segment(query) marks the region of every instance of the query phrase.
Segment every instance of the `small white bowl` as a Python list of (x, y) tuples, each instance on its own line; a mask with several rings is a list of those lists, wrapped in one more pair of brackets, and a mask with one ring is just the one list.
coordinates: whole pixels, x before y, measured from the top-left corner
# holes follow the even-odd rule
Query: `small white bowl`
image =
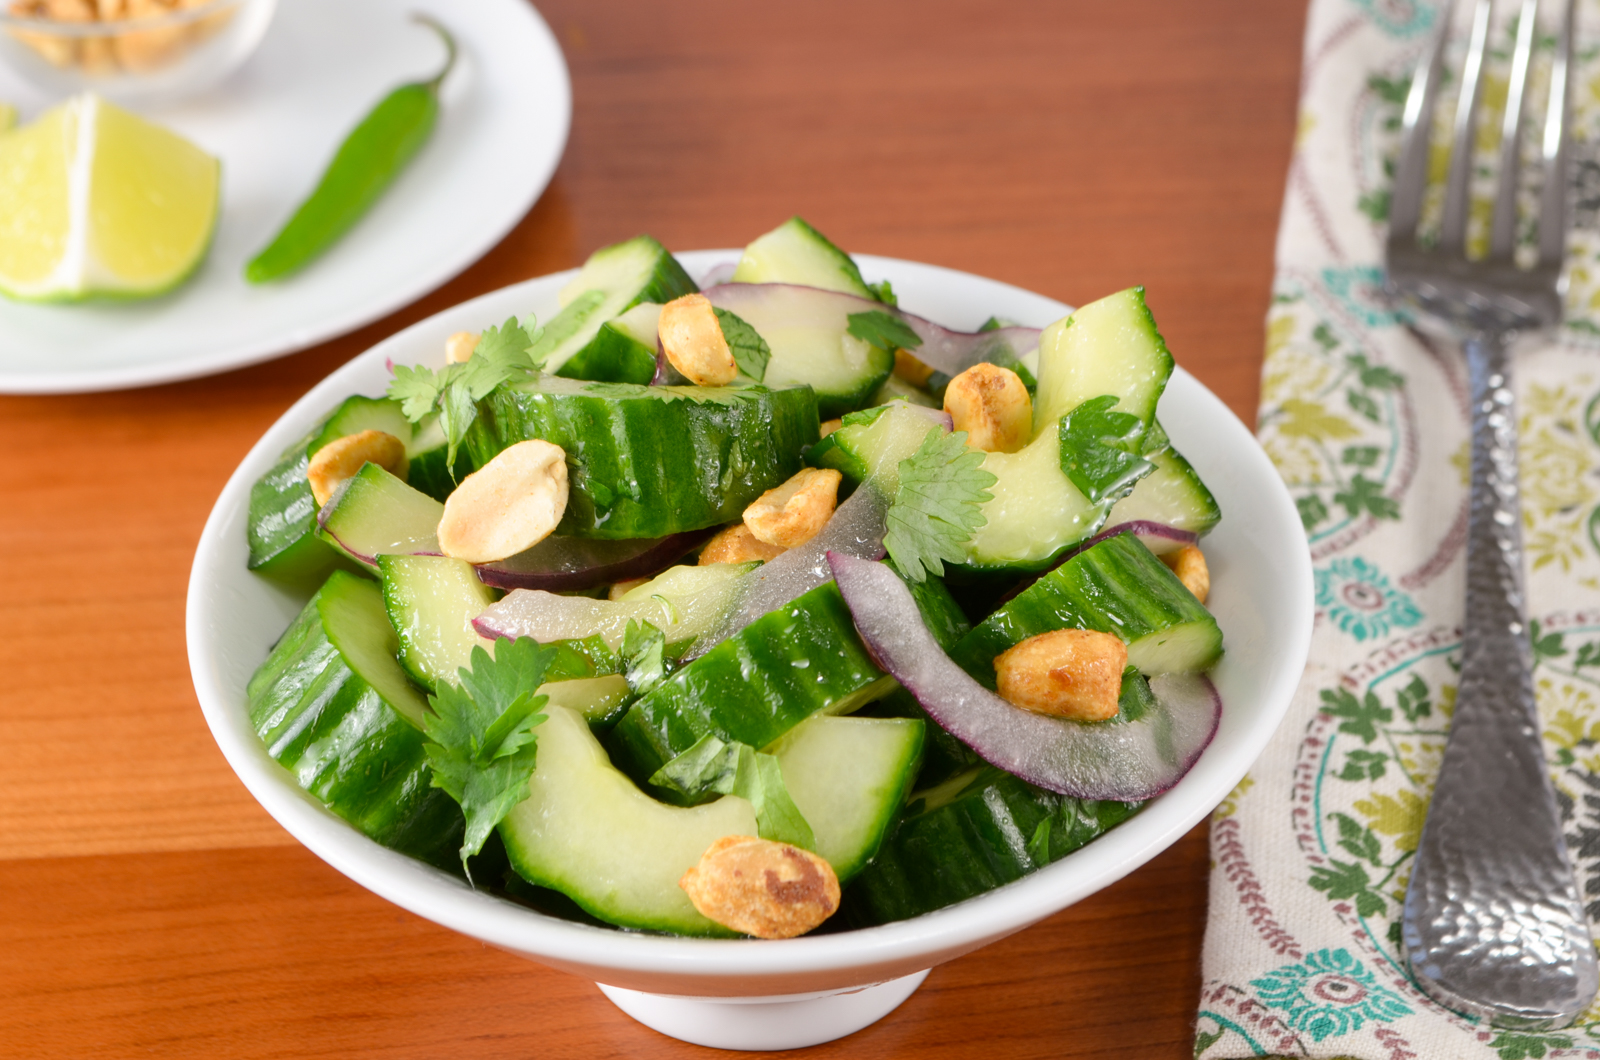
[[(1122, 878), (1172, 844), (1224, 798), (1258, 756), (1282, 717), (1305, 664), (1312, 624), (1312, 576), (1302, 525), (1282, 482), (1248, 429), (1216, 397), (1180, 367), (1159, 406), (1162, 423), (1217, 496), (1224, 519), (1204, 543), (1213, 580), (1209, 605), (1224, 630), (1227, 653), (1212, 676), (1226, 704), (1218, 735), (1186, 778), (1126, 823), (1055, 864), (985, 895), (915, 919), (864, 930), (782, 941), (686, 939), (613, 931), (552, 918), (468, 887), (464, 882), (369, 841), (307, 794), (267, 754), (246, 716), (245, 683), (305, 601), (246, 571), (245, 519), (250, 486), (294, 440), (303, 436), (347, 394), (381, 395), (390, 377), (385, 362), (441, 364), (446, 336), (527, 313), (552, 314), (568, 272), (517, 284), (442, 312), (382, 342), (335, 372), (292, 407), (265, 435), (235, 471), (207, 521), (192, 569), (187, 606), (188, 651), (199, 701), (219, 746), (245, 785), (279, 823), (325, 861), (371, 891), (425, 918), (501, 948), (596, 981), (621, 1008), (659, 1031), (693, 1042), (727, 1048), (791, 1048), (832, 1040), (881, 1019), (915, 989), (928, 969), (1016, 932)], [(1068, 313), (1061, 303), (995, 281), (915, 262), (857, 256), (869, 279), (890, 278), (905, 308), (954, 327), (975, 328), (991, 314), (1039, 326)], [(701, 251), (678, 255), (693, 276), (736, 257), (737, 251)]]

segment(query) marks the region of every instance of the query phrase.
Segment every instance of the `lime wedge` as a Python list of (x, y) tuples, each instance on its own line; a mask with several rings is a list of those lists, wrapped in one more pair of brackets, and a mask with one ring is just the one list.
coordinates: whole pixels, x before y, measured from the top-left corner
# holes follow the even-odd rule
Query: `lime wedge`
[(162, 294), (186, 280), (205, 256), (214, 230), (219, 200), (219, 162), (176, 134), (88, 94), (65, 101), (26, 126), (0, 135), (0, 292), (25, 301), (70, 301), (93, 297), (138, 298)]

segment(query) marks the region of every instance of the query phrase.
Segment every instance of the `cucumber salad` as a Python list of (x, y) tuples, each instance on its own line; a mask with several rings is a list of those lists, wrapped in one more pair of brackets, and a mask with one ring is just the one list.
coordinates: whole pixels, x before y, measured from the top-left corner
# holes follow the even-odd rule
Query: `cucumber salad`
[(982, 894), (1063, 857), (1125, 820), (1184, 776), (1216, 732), (1222, 705), (1206, 673), (1222, 655), (1222, 632), (1204, 605), (1210, 578), (1198, 542), (1220, 519), (1215, 500), (1155, 417), (1174, 363), (1137, 287), (1110, 295), (1041, 330), (992, 319), (976, 332), (958, 332), (900, 309), (888, 282), (868, 283), (850, 256), (795, 217), (696, 284), (664, 246), (645, 235), (596, 252), (561, 294), (559, 312), (451, 335), (440, 366), (396, 366), (385, 397), (350, 396), (252, 487), (248, 520), (250, 568), (311, 595), (247, 686), (251, 721), (267, 750), (305, 790), (369, 838), (549, 914), (626, 929), (694, 936), (783, 938), (903, 920)]

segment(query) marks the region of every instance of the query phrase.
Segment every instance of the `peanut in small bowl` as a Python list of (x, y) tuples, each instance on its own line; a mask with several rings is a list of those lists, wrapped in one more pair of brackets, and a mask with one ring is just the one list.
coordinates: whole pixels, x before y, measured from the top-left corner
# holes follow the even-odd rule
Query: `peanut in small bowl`
[(170, 102), (211, 88), (244, 61), (258, 45), (272, 17), (277, 0), (7, 0), (0, 12), (0, 60), (33, 86), (53, 96), (90, 90), (122, 102)]

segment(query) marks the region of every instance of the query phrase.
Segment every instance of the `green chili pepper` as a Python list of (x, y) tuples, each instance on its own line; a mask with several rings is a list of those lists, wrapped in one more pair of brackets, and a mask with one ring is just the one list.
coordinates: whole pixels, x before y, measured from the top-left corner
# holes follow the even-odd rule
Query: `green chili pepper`
[(399, 86), (381, 100), (344, 140), (315, 189), (268, 246), (246, 265), (245, 276), (251, 284), (277, 280), (302, 268), (334, 243), (368, 210), (429, 137), (438, 113), (438, 88), (455, 63), (457, 49), (453, 38), (438, 22), (419, 13), (413, 17), (439, 34), (449, 52), (444, 66), (433, 79)]

